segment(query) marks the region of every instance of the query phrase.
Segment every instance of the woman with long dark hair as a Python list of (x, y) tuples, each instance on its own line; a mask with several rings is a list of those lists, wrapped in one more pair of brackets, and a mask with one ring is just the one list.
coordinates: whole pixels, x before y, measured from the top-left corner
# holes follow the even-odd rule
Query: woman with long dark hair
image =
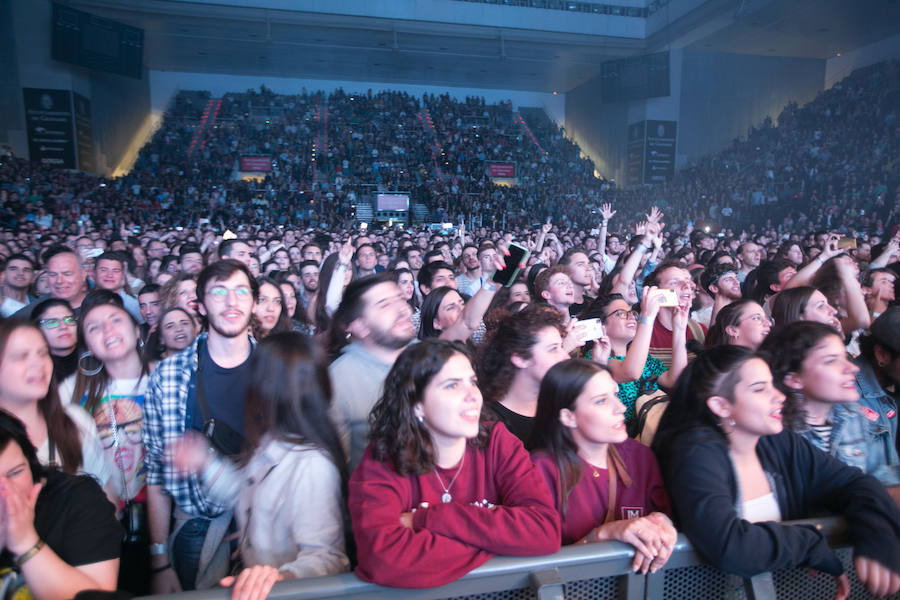
[(150, 558), (148, 551), (149, 532), (146, 515), (143, 431), (143, 415), (144, 397), (151, 368), (141, 350), (139, 325), (125, 309), (119, 295), (107, 290), (96, 290), (89, 293), (82, 302), (79, 330), (91, 358), (85, 356), (75, 380), (72, 402), (83, 407), (93, 418), (109, 463), (114, 471), (109, 483), (117, 498), (116, 512), (120, 516), (127, 535), (121, 563), (119, 587), (135, 594), (146, 594), (150, 592), (149, 570)]
[(259, 284), (259, 296), (253, 310), (253, 318), (251, 322), (251, 328), (256, 339), (260, 340), (273, 333), (292, 331), (291, 321), (285, 306), (284, 295), (276, 281), (269, 277), (262, 277), (257, 279)]
[(486, 403), (485, 410), (491, 419), (502, 422), (510, 432), (524, 442), (528, 439), (537, 410), (539, 389), (542, 379), (551, 366), (568, 358), (563, 346), (562, 335), (564, 331), (563, 318), (559, 312), (549, 306), (532, 304), (519, 312), (505, 317), (488, 335), (487, 339), (479, 349), (477, 366)]
[(418, 309), (420, 304), (418, 296), (415, 293), (415, 278), (411, 270), (406, 267), (400, 267), (389, 271), (400, 288), (404, 298), (410, 305), (413, 310)]
[(772, 316), (776, 326), (781, 327), (797, 321), (816, 321), (827, 325), (841, 333), (841, 323), (837, 316), (837, 309), (833, 307), (823, 293), (813, 287), (807, 286), (800, 286), (781, 291), (776, 297), (772, 305)]
[(90, 354), (81, 361), (81, 368), (76, 376), (71, 401), (82, 406), (94, 419), (110, 464), (116, 465), (119, 471), (111, 481), (120, 499), (128, 503), (143, 491), (143, 399), (151, 367), (141, 352), (139, 326), (134, 319), (125, 309), (118, 295), (107, 290), (95, 290), (87, 295), (82, 304), (79, 331)]
[(356, 573), (364, 580), (396, 587), (435, 587), (457, 579), (495, 555), (537, 555), (555, 552), (559, 546), (559, 522), (549, 492), (522, 445), (502, 424), (481, 423), (482, 398), (467, 349), (459, 343), (428, 339), (405, 349), (386, 378), (383, 395), (371, 412), (370, 444), (350, 481), (349, 503), (359, 562)]
[(337, 432), (328, 415), (331, 398), (331, 388), (325, 355), (311, 337), (295, 332), (283, 332), (270, 335), (257, 346), (252, 356), (245, 406), (245, 450), (237, 466), (209, 451), (206, 439), (199, 435), (188, 435), (175, 452), (175, 466), (185, 471), (199, 475), (210, 496), (233, 505), (241, 534), (239, 550), (245, 568), (236, 578), (225, 578), (224, 585), (234, 584), (236, 589), (256, 586), (263, 598), (273, 583), (281, 579), (320, 576), (343, 572), (349, 568), (344, 541), (344, 506), (347, 479), (346, 460)]
[(716, 316), (715, 322), (710, 329), (707, 335), (706, 342), (707, 347), (723, 344), (743, 346), (755, 350), (759, 348), (771, 330), (772, 325), (771, 321), (760, 304), (753, 299), (739, 299), (722, 308)]
[(15, 416), (25, 424), (30, 439), (42, 464), (55, 466), (70, 474), (86, 473), (95, 477), (104, 486), (111, 478), (112, 470), (103, 453), (95, 426), (91, 418), (82, 408), (67, 401), (61, 403), (47, 344), (41, 332), (32, 324), (10, 320), (0, 322), (0, 408)]
[(751, 350), (740, 346), (720, 346), (700, 354), (679, 377), (653, 442), (680, 531), (684, 532), (700, 555), (718, 569), (746, 577), (783, 568), (807, 566), (836, 576), (839, 598), (846, 598), (850, 587), (842, 565), (822, 533), (810, 525), (783, 525), (782, 521), (804, 518), (819, 512), (843, 514), (852, 535), (857, 576), (875, 596), (900, 590), (900, 511), (877, 480), (821, 452), (794, 433), (783, 429), (782, 414), (784, 396), (775, 386), (766, 362)]
[(31, 321), (38, 325), (48, 344), (54, 367), (54, 373), (58, 382), (63, 381), (77, 371), (79, 356), (79, 339), (77, 327), (77, 321), (74, 311), (66, 300), (51, 298), (41, 302), (35, 306), (31, 313)]
[(635, 546), (634, 570), (644, 573), (657, 570), (667, 562), (677, 538), (677, 533), (669, 518), (669, 503), (656, 460), (649, 448), (628, 437), (625, 427), (625, 407), (617, 396), (617, 386), (608, 370), (594, 362), (583, 359), (570, 359), (552, 366), (542, 381), (534, 427), (527, 445), (532, 452), (535, 464), (553, 493), (562, 523), (562, 541), (563, 545), (616, 540)]

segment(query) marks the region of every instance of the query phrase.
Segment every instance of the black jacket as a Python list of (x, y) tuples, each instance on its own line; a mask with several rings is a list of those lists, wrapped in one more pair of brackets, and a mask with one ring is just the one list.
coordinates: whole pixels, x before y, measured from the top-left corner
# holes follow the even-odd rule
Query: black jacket
[[(843, 571), (842, 565), (819, 531), (808, 525), (785, 525), (775, 522), (751, 523), (738, 517), (736, 508), (738, 488), (726, 441), (720, 433), (707, 427), (698, 427), (678, 434), (660, 450), (658, 457), (680, 530), (684, 532), (702, 557), (720, 570), (747, 577), (763, 572), (798, 566), (807, 566), (835, 575)], [(847, 534), (856, 554), (873, 559), (900, 573), (900, 510), (878, 481), (818, 450), (795, 433), (786, 430), (780, 434), (762, 437), (756, 447), (760, 462), (773, 481), (783, 520), (801, 519), (826, 512), (844, 516), (847, 522)]]

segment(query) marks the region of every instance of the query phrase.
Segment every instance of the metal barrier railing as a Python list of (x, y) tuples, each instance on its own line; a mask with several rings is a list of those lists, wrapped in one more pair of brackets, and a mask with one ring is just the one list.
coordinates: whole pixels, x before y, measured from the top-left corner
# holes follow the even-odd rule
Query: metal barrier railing
[[(599, 600), (694, 600), (704, 598), (745, 598), (749, 600), (773, 600), (777, 598), (809, 598), (834, 597), (834, 583), (830, 576), (810, 577), (804, 568), (762, 574), (747, 580), (725, 574), (704, 563), (683, 535), (679, 535), (678, 541), (667, 564), (655, 574), (642, 575), (631, 572), (633, 548), (625, 543), (608, 542), (565, 547), (553, 555), (530, 557), (496, 557), (454, 582), (437, 588), (415, 589), (388, 588), (364, 582), (351, 573), (333, 576), (284, 581), (275, 585), (268, 598), (274, 600), (338, 599), (342, 600), (383, 599), (422, 599), (465, 598), (469, 600), (554, 600), (568, 598)], [(844, 522), (838, 516), (790, 522), (813, 524), (825, 534), (834, 548), (845, 548), (838, 552), (852, 579), (851, 599), (869, 598), (852, 572), (851, 553), (844, 547), (842, 537)], [(158, 600), (228, 600), (230, 592), (223, 588), (153, 597)]]

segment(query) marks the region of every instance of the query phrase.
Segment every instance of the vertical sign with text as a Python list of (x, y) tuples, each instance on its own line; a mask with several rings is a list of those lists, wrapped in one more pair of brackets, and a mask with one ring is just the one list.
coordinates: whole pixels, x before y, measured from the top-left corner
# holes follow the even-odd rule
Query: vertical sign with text
[(675, 167), (677, 121), (671, 121), (647, 120), (646, 125), (646, 135), (645, 162), (643, 171), (645, 183), (658, 183), (671, 180), (674, 175)]
[(76, 168), (75, 144), (73, 128), (73, 119), (71, 103), (71, 91), (65, 90), (23, 88), (26, 123), (29, 147), (30, 160), (45, 165), (66, 168)]

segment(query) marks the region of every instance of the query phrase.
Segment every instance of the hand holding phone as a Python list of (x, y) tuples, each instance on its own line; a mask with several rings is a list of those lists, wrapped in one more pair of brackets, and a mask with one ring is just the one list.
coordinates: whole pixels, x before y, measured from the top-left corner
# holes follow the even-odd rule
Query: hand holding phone
[(584, 342), (596, 340), (600, 339), (605, 335), (603, 325), (599, 318), (592, 318), (579, 321), (578, 326), (580, 329), (580, 339)]
[(676, 292), (672, 290), (668, 289), (659, 289), (658, 292), (661, 296), (661, 299), (659, 305), (661, 307), (678, 307), (679, 305), (678, 298)]
[(505, 287), (511, 286), (518, 274), (522, 264), (524, 264), (529, 254), (528, 249), (518, 244), (510, 243), (507, 248), (507, 252), (504, 258), (504, 268), (496, 270), (491, 277), (491, 281), (499, 284)]

